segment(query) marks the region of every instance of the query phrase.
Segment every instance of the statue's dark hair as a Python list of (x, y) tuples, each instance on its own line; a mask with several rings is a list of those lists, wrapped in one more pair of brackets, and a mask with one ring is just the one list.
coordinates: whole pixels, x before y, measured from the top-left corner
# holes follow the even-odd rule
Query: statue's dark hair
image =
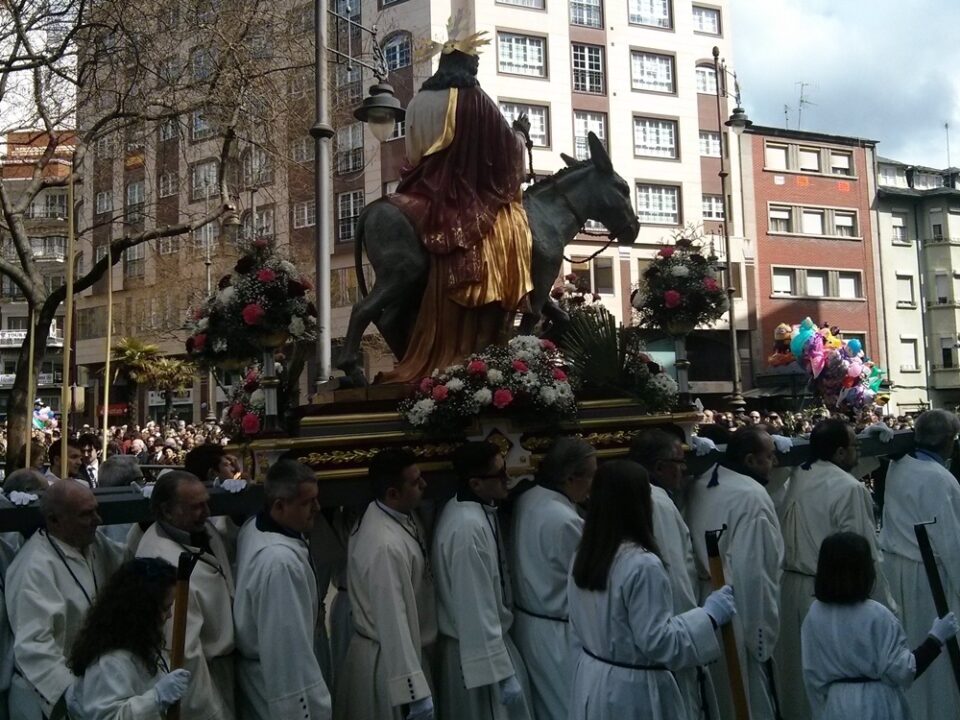
[(478, 57), (457, 51), (441, 55), (437, 71), (423, 83), (420, 90), (444, 90), (452, 87), (459, 88), (470, 88), (480, 86), (477, 77)]

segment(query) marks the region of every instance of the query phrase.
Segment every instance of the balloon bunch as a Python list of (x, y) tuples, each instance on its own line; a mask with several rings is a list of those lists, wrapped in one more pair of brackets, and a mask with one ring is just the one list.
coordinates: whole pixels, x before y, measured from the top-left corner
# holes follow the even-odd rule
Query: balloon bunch
[(808, 316), (793, 330), (788, 351), (812, 377), (811, 384), (817, 394), (828, 407), (840, 410), (858, 410), (872, 404), (884, 404), (888, 398), (884, 395), (878, 395), (885, 372), (866, 357), (860, 340), (854, 338), (845, 342), (837, 329), (825, 324), (818, 328)]
[(33, 415), (33, 428), (39, 430), (52, 430), (57, 427), (58, 422), (52, 409), (38, 400), (35, 404)]

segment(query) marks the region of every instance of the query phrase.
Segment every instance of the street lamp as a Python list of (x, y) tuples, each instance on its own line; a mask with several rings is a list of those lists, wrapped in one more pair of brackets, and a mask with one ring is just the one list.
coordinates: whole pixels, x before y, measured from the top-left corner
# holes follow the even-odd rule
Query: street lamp
[[(349, 66), (355, 64), (371, 70), (378, 82), (370, 87), (368, 96), (354, 114), (354, 118), (370, 125), (371, 131), (380, 143), (386, 140), (393, 134), (397, 122), (403, 120), (405, 111), (395, 96), (393, 89), (385, 80), (389, 72), (384, 54), (378, 43), (376, 26), (365, 27), (350, 17), (350, 4), (344, 7), (347, 16), (326, 7), (329, 0), (314, 0), (315, 49), (315, 73), (314, 82), (316, 123), (309, 129), (315, 143), (315, 159), (314, 163), (315, 241), (316, 303), (318, 311), (318, 326), (316, 356), (317, 368), (316, 390), (321, 391), (332, 376), (331, 349), (331, 330), (330, 261), (331, 246), (330, 199), (330, 140), (335, 136), (329, 117), (329, 93), (327, 52), (347, 62)], [(370, 35), (372, 40), (373, 62), (369, 63), (353, 57), (351, 41), (354, 28)], [(328, 14), (335, 16), (338, 31), (342, 23), (346, 24), (348, 41), (347, 53), (327, 46), (328, 30)]]
[[(728, 198), (728, 175), (722, 126), (730, 127), (738, 137), (752, 124), (741, 104), (739, 85), (736, 74), (728, 70), (725, 63), (721, 61), (719, 48), (715, 46), (713, 52), (716, 87), (716, 102), (720, 144), (720, 176), (723, 208), (723, 219), (721, 223), (727, 272), (726, 271), (730, 344), (733, 375), (730, 403), (735, 412), (741, 412), (746, 404), (742, 394), (742, 382), (735, 316), (735, 310), (731, 243), (728, 220), (731, 216)], [(723, 121), (721, 105), (721, 97), (731, 97), (726, 89), (726, 78), (728, 74), (733, 78), (736, 107), (728, 120)]]

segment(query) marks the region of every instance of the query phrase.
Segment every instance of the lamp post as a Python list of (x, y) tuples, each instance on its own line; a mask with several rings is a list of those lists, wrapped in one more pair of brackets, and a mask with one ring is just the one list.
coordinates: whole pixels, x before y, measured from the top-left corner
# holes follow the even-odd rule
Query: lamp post
[[(730, 204), (728, 200), (729, 173), (727, 169), (723, 126), (730, 127), (738, 137), (752, 124), (742, 106), (736, 74), (728, 71), (725, 63), (721, 61), (719, 48), (715, 46), (713, 52), (716, 86), (716, 98), (717, 116), (720, 144), (720, 176), (723, 208), (723, 219), (721, 223), (727, 272), (726, 271), (730, 344), (733, 375), (730, 404), (736, 412), (741, 412), (746, 404), (742, 394), (742, 383), (735, 313), (733, 269), (730, 234), (728, 224), (730, 217)], [(729, 72), (734, 82), (736, 107), (728, 120), (723, 121), (720, 96), (729, 97), (726, 87), (726, 78)]]
[[(344, 6), (347, 16), (327, 8), (328, 0), (314, 0), (315, 51), (315, 124), (309, 129), (315, 144), (314, 170), (315, 238), (316, 303), (318, 311), (318, 326), (316, 356), (317, 372), (316, 391), (324, 389), (332, 376), (331, 349), (331, 316), (330, 271), (331, 235), (330, 178), (331, 172), (330, 141), (334, 135), (329, 116), (329, 90), (327, 52), (331, 53), (339, 59), (369, 69), (378, 81), (370, 89), (370, 94), (353, 115), (356, 119), (369, 124), (375, 137), (382, 142), (392, 135), (396, 122), (403, 119), (405, 112), (393, 93), (393, 88), (384, 81), (389, 71), (383, 52), (378, 43), (376, 26), (367, 28), (350, 17), (350, 5)], [(372, 37), (373, 64), (354, 58), (351, 42), (354, 28)], [(329, 14), (335, 17), (338, 31), (342, 24), (346, 24), (348, 41), (346, 53), (327, 46)]]

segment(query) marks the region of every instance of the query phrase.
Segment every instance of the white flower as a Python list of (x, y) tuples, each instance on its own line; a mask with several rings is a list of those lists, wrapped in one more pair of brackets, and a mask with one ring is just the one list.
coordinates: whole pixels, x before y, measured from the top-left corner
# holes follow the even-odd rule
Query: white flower
[(488, 406), (492, 401), (492, 393), (490, 389), (486, 388), (482, 388), (473, 393), (473, 399), (481, 406)]
[(224, 288), (218, 293), (217, 300), (220, 304), (226, 306), (232, 301), (235, 294), (235, 288), (231, 285)]
[(460, 364), (457, 364), (446, 367), (443, 374), (449, 375), (453, 375), (463, 370), (464, 366)]
[(501, 371), (494, 369), (490, 369), (487, 373), (487, 378), (490, 383), (497, 384), (501, 383), (503, 380), (503, 374)]
[(530, 389), (535, 389), (533, 388), (539, 387), (540, 383), (539, 379), (535, 373), (529, 372), (521, 375), (521, 384)]
[(675, 395), (678, 391), (678, 386), (676, 382), (671, 376), (666, 373), (659, 373), (651, 377), (651, 385), (656, 389), (668, 395)]
[(297, 269), (293, 264), (288, 261), (281, 261), (279, 264), (279, 269), (291, 276), (297, 276)]
[(198, 331), (205, 331), (208, 327), (209, 323), (209, 319), (207, 317), (203, 317), (198, 321), (196, 326)]
[(569, 282), (564, 284), (563, 289), (567, 292), (574, 292), (578, 289), (577, 288), (575, 284)]
[(288, 327), (288, 330), (296, 339), (304, 335), (306, 329), (303, 319), (299, 317), (293, 317)]
[(213, 345), (213, 349), (215, 353), (219, 353), (226, 352), (227, 348), (227, 344), (226, 340), (222, 339), (217, 339)]
[(435, 407), (435, 401), (431, 398), (426, 398), (418, 401), (411, 407), (406, 416), (412, 425), (421, 425), (426, 424)]
[(645, 306), (647, 302), (647, 298), (646, 294), (640, 291), (636, 291), (633, 295), (631, 302), (634, 309), (641, 310)]
[(676, 277), (685, 277), (689, 276), (690, 272), (689, 268), (684, 265), (676, 265), (670, 269), (670, 274)]
[(446, 388), (451, 392), (455, 392), (463, 389), (464, 385), (463, 381), (458, 378), (450, 378), (445, 384)]
[(249, 402), (252, 407), (257, 408), (265, 408), (265, 393), (262, 389), (258, 389), (251, 393)]
[(558, 399), (557, 390), (550, 386), (543, 386), (540, 390), (539, 395), (540, 399), (545, 405), (550, 406), (554, 405)]

